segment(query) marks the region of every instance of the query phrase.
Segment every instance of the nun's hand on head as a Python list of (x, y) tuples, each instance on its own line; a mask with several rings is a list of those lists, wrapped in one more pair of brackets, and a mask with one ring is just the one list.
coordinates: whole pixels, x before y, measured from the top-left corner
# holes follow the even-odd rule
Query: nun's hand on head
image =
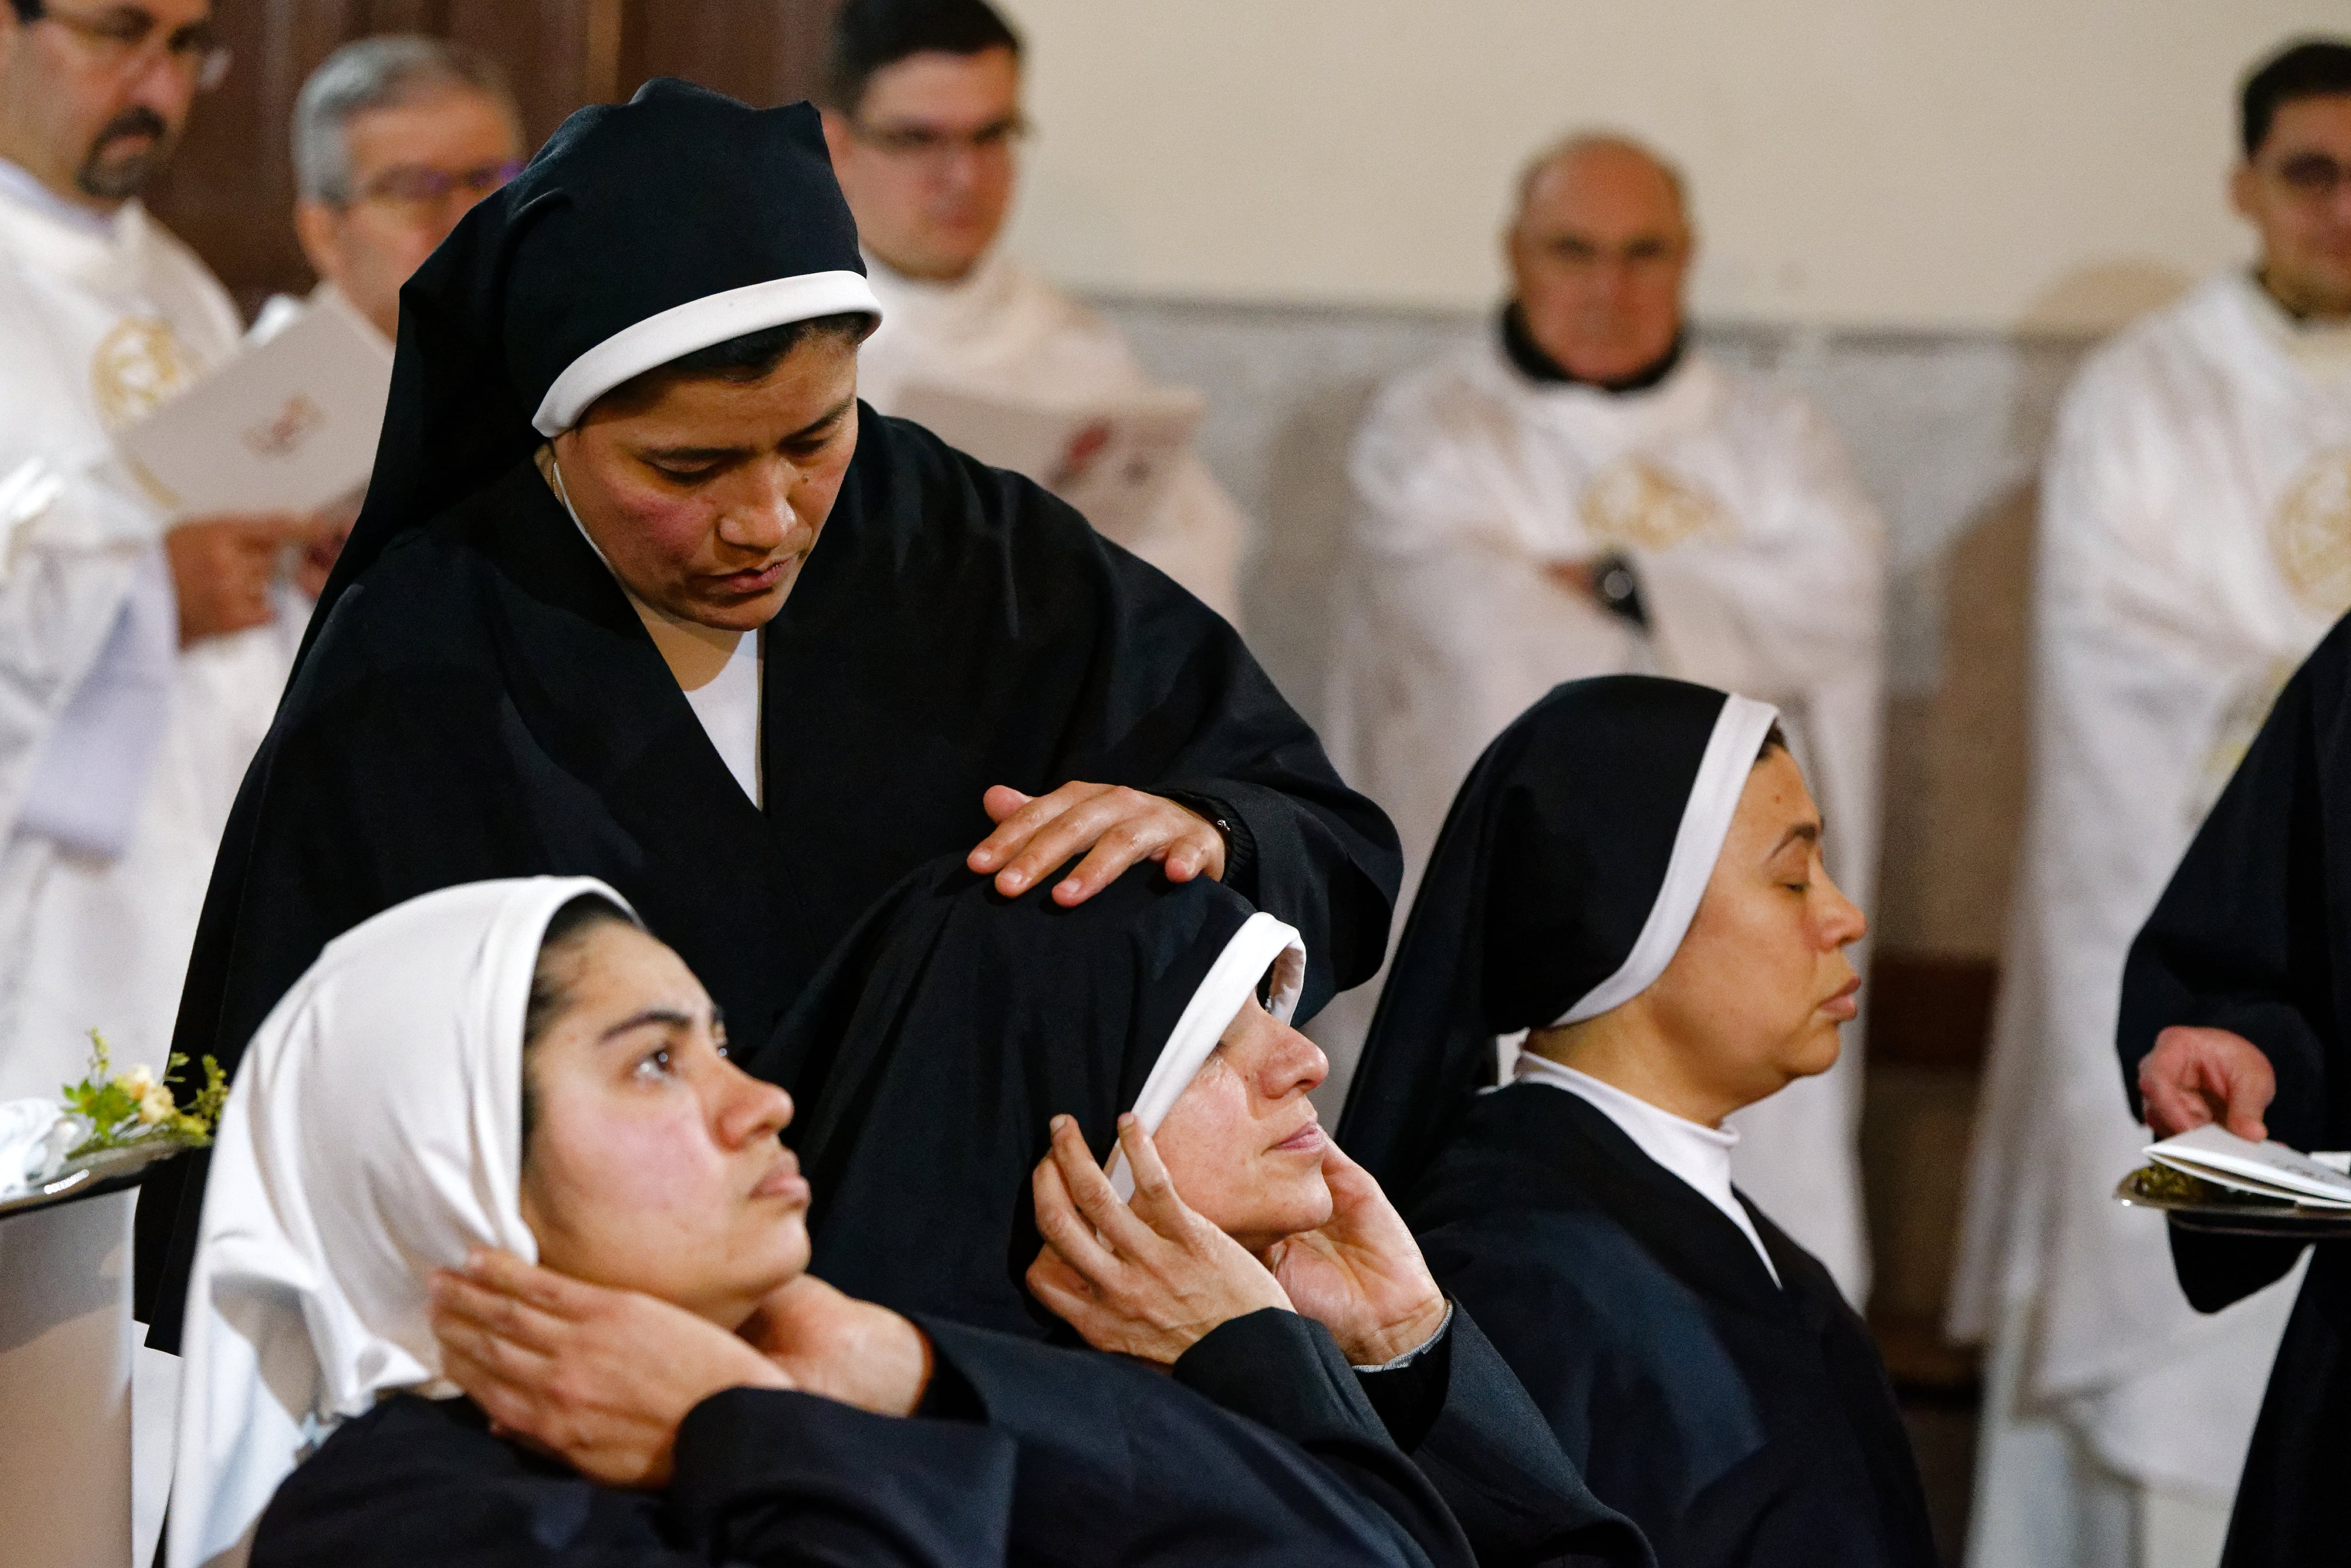
[(1332, 1143), (1326, 1143), (1322, 1172), (1334, 1202), (1331, 1218), (1319, 1229), (1292, 1236), (1277, 1244), (1271, 1257), (1274, 1274), (1299, 1312), (1322, 1323), (1354, 1366), (1376, 1366), (1421, 1346), (1444, 1324), (1447, 1306), (1411, 1232), (1373, 1177)]
[(1035, 798), (1006, 786), (994, 786), (984, 794), (983, 806), (997, 827), (967, 858), (973, 873), (993, 873), (998, 893), (1015, 897), (1081, 852), (1085, 859), (1053, 888), (1052, 897), (1066, 907), (1081, 904), (1144, 859), (1159, 862), (1170, 882), (1183, 883), (1201, 874), (1221, 881), (1226, 866), (1226, 841), (1212, 822), (1177, 802), (1126, 787), (1073, 782)]
[(620, 1487), (660, 1488), (670, 1479), (675, 1432), (685, 1416), (705, 1398), (732, 1387), (794, 1387), (784, 1369), (745, 1340), (674, 1305), (641, 1293), (593, 1285), (527, 1263), (503, 1251), (475, 1253), (463, 1271), (437, 1270), (432, 1281), (433, 1328), (443, 1353), (444, 1375), (486, 1412), (497, 1432), (552, 1454), (599, 1482)]
[(1026, 1275), (1029, 1290), (1094, 1347), (1169, 1365), (1220, 1323), (1268, 1308), (1292, 1309), (1280, 1285), (1259, 1260), (1182, 1201), (1145, 1132), (1130, 1113), (1120, 1119), (1120, 1144), (1136, 1180), (1133, 1203), (1122, 1202), (1087, 1147), (1072, 1117), (1054, 1118), (1051, 1151), (1032, 1176), (1038, 1223), (1046, 1244)]

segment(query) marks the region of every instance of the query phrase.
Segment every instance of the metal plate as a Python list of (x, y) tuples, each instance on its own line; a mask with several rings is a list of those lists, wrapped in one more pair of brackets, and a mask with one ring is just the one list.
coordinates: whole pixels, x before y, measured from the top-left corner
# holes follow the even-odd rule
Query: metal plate
[(2115, 1189), (2116, 1199), (2126, 1206), (2160, 1211), (2181, 1228), (2209, 1233), (2299, 1240), (2351, 1239), (2351, 1210), (2315, 1207), (2252, 1197), (2160, 1166), (2149, 1165), (2129, 1174)]
[(150, 1166), (187, 1152), (188, 1145), (175, 1142), (100, 1151), (71, 1165), (57, 1177), (33, 1191), (0, 1199), (0, 1220), (137, 1186)]

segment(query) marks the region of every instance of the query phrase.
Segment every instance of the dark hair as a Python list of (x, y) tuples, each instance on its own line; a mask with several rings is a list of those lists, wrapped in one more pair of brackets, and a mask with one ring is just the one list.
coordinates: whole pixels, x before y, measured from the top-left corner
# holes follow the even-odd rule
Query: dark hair
[(1788, 743), (1781, 725), (1775, 720), (1770, 727), (1754, 760), (1758, 766), (1769, 758), (1774, 750), (1788, 751)]
[(737, 383), (762, 381), (807, 340), (836, 337), (854, 346), (872, 330), (877, 319), (863, 312), (848, 312), (789, 322), (747, 333), (687, 353), (623, 382), (600, 396), (591, 408), (610, 403), (630, 413), (650, 404), (674, 380), (711, 376)]
[(38, 19), (44, 12), (43, 0), (13, 0), (13, 5), (20, 21), (29, 22)]
[(634, 925), (633, 920), (613, 903), (599, 894), (584, 894), (567, 901), (550, 918), (543, 933), (532, 976), (524, 1018), (521, 1108), (521, 1146), (526, 1158), (536, 1121), (536, 1098), (529, 1063), (531, 1053), (551, 1026), (572, 1004), (562, 962), (591, 931), (609, 924)]
[(2295, 41), (2273, 56), (2246, 77), (2241, 91), (2241, 130), (2244, 156), (2251, 161), (2267, 140), (2278, 110), (2287, 102), (2306, 98), (2351, 93), (2351, 43), (2341, 39), (2314, 37)]
[(1019, 57), (1022, 47), (1019, 37), (985, 0), (846, 0), (834, 19), (820, 88), (823, 106), (853, 116), (872, 77), (886, 67), (919, 53), (936, 52), (967, 57), (1001, 47)]

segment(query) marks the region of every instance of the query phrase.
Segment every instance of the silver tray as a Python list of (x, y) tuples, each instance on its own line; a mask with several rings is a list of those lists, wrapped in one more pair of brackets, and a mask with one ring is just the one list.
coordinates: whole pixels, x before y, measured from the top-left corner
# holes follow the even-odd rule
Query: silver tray
[(2252, 1196), (2163, 1166), (2151, 1165), (2134, 1171), (2118, 1184), (2114, 1196), (2124, 1206), (2158, 1210), (2181, 1228), (2208, 1233), (2300, 1240), (2351, 1239), (2351, 1210), (2313, 1207)]
[(158, 1143), (100, 1151), (70, 1164), (58, 1176), (26, 1193), (0, 1199), (0, 1219), (60, 1206), (112, 1192), (122, 1191), (138, 1185), (150, 1166), (189, 1151), (187, 1144)]

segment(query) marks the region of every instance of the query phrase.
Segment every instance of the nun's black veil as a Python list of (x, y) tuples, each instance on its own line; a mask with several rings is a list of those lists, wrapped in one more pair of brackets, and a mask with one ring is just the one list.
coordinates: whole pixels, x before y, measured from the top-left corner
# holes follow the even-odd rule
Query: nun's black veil
[(1048, 1150), (1050, 1118), (1071, 1113), (1099, 1159), (1114, 1145), (1116, 1117), (1134, 1103), (1187, 1004), (1254, 910), (1235, 892), (1205, 878), (1176, 885), (1145, 863), (1075, 909), (1054, 904), (1046, 886), (1007, 900), (956, 861), (941, 860), (908, 877), (875, 907), (828, 962), (752, 1071), (800, 1087), (792, 1140), (813, 1189), (811, 1271), (855, 1297), (1001, 1331), (1041, 1337), (1059, 1322), (1029, 1295), (1022, 1277), (1040, 1247), (1030, 1195), (1030, 1173)]
[[(511, 183), (475, 206), (401, 290), (395, 374), (365, 505), (312, 616), (311, 638), (340, 596), (402, 532), (422, 526), (531, 455), (542, 438), (531, 420), (549, 387), (588, 351), (659, 312), (776, 279), (864, 269), (853, 219), (831, 173), (816, 110), (804, 102), (762, 112), (690, 83), (663, 78), (647, 82), (627, 106), (594, 106), (569, 116)], [(758, 171), (758, 205), (791, 214), (791, 222), (692, 223), (695, 207), (738, 208), (749, 194), (729, 175), (732, 170)]]
[(1626, 969), (1667, 883), (1682, 822), (1727, 705), (1740, 705), (1758, 740), (1768, 729), (1770, 709), (1704, 686), (1647, 675), (1614, 675), (1562, 684), (1533, 706), (1489, 746), (1456, 798), (1420, 885), (1353, 1078), (1336, 1137), (1401, 1203), (1478, 1092), (1495, 1082), (1495, 1037), (1554, 1023)]
[[(1376, 967), (1399, 870), (1393, 830), (1337, 773), (1228, 624), (1032, 483), (967, 458), (920, 428), (859, 407), (857, 445), (832, 510), (788, 601), (761, 634), (760, 802), (737, 784), (623, 593), (529, 461), (538, 442), (623, 378), (758, 329), (872, 308), (852, 225), (809, 106), (759, 111), (683, 83), (653, 82), (631, 103), (576, 113), (513, 183), (475, 207), (405, 288), (392, 396), (367, 505), (312, 621), (292, 683), (231, 811), (191, 957), (172, 1048), (234, 1071), (245, 1042), (331, 938), (397, 902), (456, 883), (531, 874), (596, 875), (615, 886), (701, 977), (747, 1049), (764, 1042), (860, 915), (914, 868), (976, 845), (991, 829), (981, 799), (997, 783), (1038, 794), (1079, 779), (1182, 800), (1228, 827), (1227, 880), (1240, 896), (1300, 930), (1310, 953), (1302, 1012)], [(138, 1301), (157, 1348), (173, 1348), (205, 1169), (200, 1154), (157, 1171), (139, 1206)]]

